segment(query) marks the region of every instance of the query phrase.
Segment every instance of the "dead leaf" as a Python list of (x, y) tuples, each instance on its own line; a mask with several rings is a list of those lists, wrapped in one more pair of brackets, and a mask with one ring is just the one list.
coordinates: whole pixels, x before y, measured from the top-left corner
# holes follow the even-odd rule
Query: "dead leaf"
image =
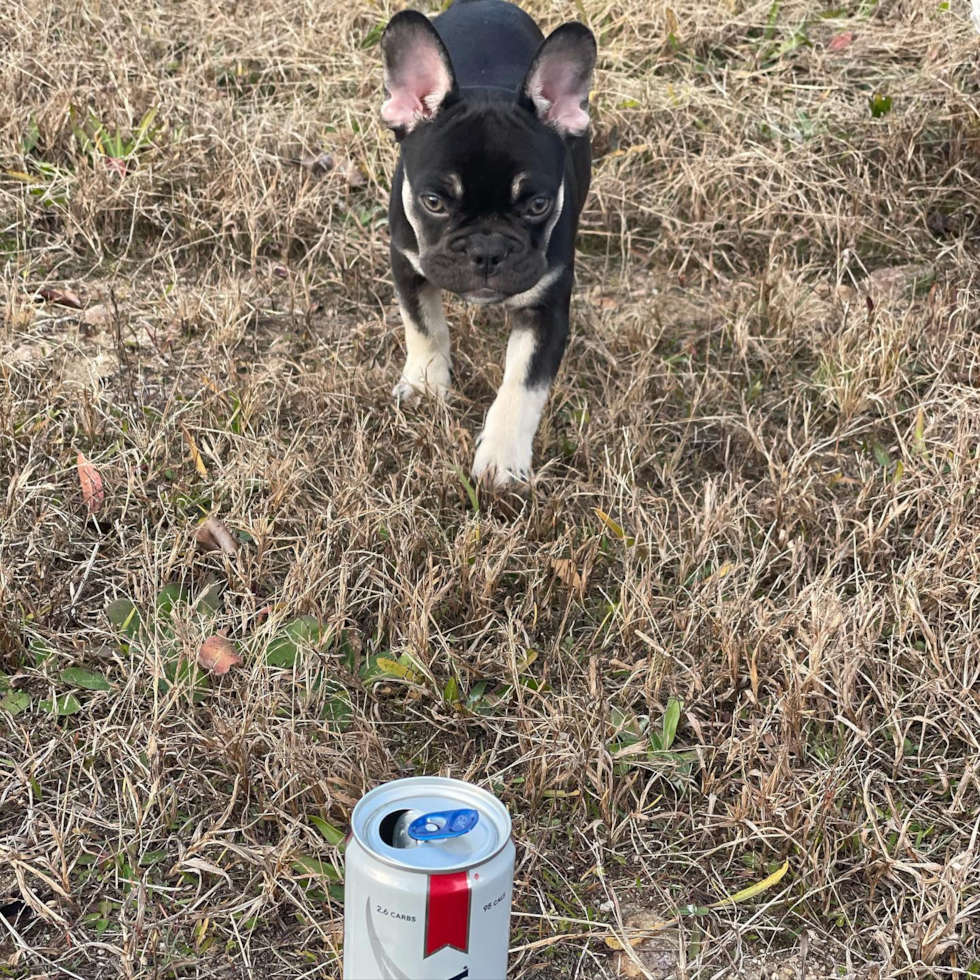
[(859, 284), (859, 289), (876, 301), (875, 305), (907, 299), (926, 283), (931, 283), (935, 278), (935, 268), (927, 263), (912, 263), (903, 265), (878, 268), (867, 275)]
[(200, 526), (195, 535), (196, 541), (206, 550), (219, 550), (233, 558), (237, 553), (238, 547), (237, 543), (222, 521), (214, 516), (209, 516)]
[(713, 909), (721, 907), (725, 905), (738, 903), (755, 897), (781, 881), (788, 871), (789, 865), (788, 858), (782, 865), (764, 879), (748, 886), (731, 895), (711, 904), (709, 907)]
[(333, 169), (336, 165), (334, 158), (330, 153), (323, 151), (318, 153), (310, 151), (304, 151), (301, 156), (299, 161), (302, 167), (316, 173), (326, 173)]
[(361, 169), (351, 159), (345, 158), (336, 164), (338, 172), (345, 176), (348, 186), (353, 189), (361, 188), (367, 185), (367, 178)]
[(853, 41), (856, 34), (852, 31), (848, 31), (837, 35), (830, 40), (826, 49), (829, 53), (834, 53), (844, 51)]
[(224, 635), (224, 631), (219, 631), (219, 633), (208, 637), (202, 644), (198, 652), (198, 661), (201, 666), (215, 675), (224, 675), (234, 666), (240, 665), (244, 662), (238, 655), (232, 642)]
[(938, 211), (932, 211), (927, 216), (927, 227), (938, 237), (942, 237), (956, 234), (957, 230), (957, 223), (956, 219), (948, 215)]
[[(667, 919), (662, 919), (656, 914), (652, 912), (641, 911), (629, 916), (624, 923), (627, 940), (630, 946), (635, 948), (653, 936), (676, 925), (680, 917), (674, 917)], [(623, 950), (626, 946), (618, 937), (611, 935), (604, 940), (608, 948), (615, 950)]]
[(570, 588), (575, 589), (580, 595), (584, 590), (584, 581), (572, 559), (562, 558), (558, 559), (551, 559), (550, 564), (557, 578)]
[(82, 319), (84, 323), (90, 326), (99, 327), (108, 325), (112, 319), (112, 314), (108, 307), (101, 303), (92, 306), (86, 309), (83, 314)]
[(73, 292), (69, 290), (63, 290), (45, 286), (39, 289), (37, 293), (43, 300), (75, 309), (83, 309), (83, 304), (79, 297)]
[(289, 279), (289, 270), (284, 266), (280, 264), (275, 264), (272, 268), (273, 275), (282, 279)]
[(85, 458), (80, 451), (77, 456), (77, 469), (83, 500), (90, 514), (96, 514), (101, 507), (104, 500), (104, 491), (103, 482), (96, 467)]
[(173, 871), (182, 870), (186, 868), (199, 873), (207, 873), (223, 877), (229, 885), (232, 885), (232, 881), (229, 875), (221, 868), (200, 858), (191, 857), (184, 859), (174, 866)]
[(619, 975), (630, 980), (651, 980), (667, 980), (676, 976), (682, 942), (677, 928), (664, 928), (669, 924), (659, 920), (654, 912), (640, 912), (629, 917), (625, 923), (626, 931), (645, 930), (646, 934), (640, 943), (632, 943), (633, 953), (621, 949), (616, 958), (616, 967)]
[(593, 305), (605, 310), (617, 310), (620, 306), (620, 302), (614, 297), (604, 293), (602, 287), (600, 286), (594, 289), (589, 296), (589, 300)]
[(115, 174), (121, 178), (125, 177), (127, 173), (127, 162), (122, 159), (108, 156), (104, 158), (104, 162), (106, 169)]
[(633, 547), (635, 540), (632, 536), (627, 536), (622, 526), (613, 520), (609, 515), (599, 508), (593, 508), (594, 512), (611, 532), (619, 539), (625, 542), (628, 547)]
[(635, 963), (626, 953), (620, 952), (617, 957), (616, 966), (618, 974), (628, 980), (645, 980), (649, 975), (644, 965)]
[(197, 471), (203, 478), (208, 479), (209, 475), (205, 464), (194, 439), (190, 432), (181, 424), (181, 430), (183, 434), (190, 451), (191, 457)]
[[(624, 924), (627, 942), (635, 949), (653, 937), (675, 926), (679, 920), (680, 916), (667, 919), (662, 919), (654, 912), (640, 912), (628, 918)], [(764, 879), (710, 904), (705, 907), (713, 910), (748, 900), (757, 896), (781, 881), (788, 871), (789, 862), (787, 859), (782, 865)], [(617, 936), (608, 936), (605, 940), (606, 945), (612, 950), (625, 950), (625, 944)]]

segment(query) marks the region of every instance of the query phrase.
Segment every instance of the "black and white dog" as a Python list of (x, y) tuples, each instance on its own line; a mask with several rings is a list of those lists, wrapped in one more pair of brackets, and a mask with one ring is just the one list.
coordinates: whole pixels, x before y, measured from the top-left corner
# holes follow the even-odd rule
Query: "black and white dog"
[(501, 484), (530, 477), (533, 440), (568, 338), (575, 240), (579, 216), (589, 188), (591, 160), (587, 106), (597, 49), (592, 33), (581, 23), (565, 23), (546, 39), (530, 16), (505, 0), (459, 0), (431, 21), (420, 13), (406, 10), (391, 18), (382, 38), (385, 96), (381, 116), (402, 144), (389, 207), (393, 276), (406, 330), (407, 360), (393, 394), (397, 400), (413, 399), (424, 392), (443, 397), (450, 389), (452, 368), (449, 332), (441, 303), (443, 289), (479, 304), (500, 304), (514, 315), (502, 386), (487, 414), (472, 468), (473, 477)]

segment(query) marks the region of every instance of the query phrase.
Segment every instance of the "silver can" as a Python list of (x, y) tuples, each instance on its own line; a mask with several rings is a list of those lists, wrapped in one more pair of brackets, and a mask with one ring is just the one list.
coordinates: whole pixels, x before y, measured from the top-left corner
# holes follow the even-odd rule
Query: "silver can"
[(367, 793), (354, 808), (346, 854), (343, 980), (506, 980), (515, 849), (511, 836), (511, 820), (503, 804), (487, 791), (460, 780), (437, 777), (414, 777), (389, 782)]

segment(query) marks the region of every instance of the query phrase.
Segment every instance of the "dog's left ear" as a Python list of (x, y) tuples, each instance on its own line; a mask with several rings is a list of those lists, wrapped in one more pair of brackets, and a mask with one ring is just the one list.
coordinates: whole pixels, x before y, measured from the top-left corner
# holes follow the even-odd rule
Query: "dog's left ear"
[(384, 74), (385, 101), (382, 108), (382, 119), (400, 136), (408, 134), (420, 123), (432, 119), (457, 88), (452, 64), (447, 50), (429, 19), (417, 11), (407, 10), (395, 15), (388, 24), (381, 38)]
[(560, 26), (543, 42), (530, 67), (521, 90), (521, 103), (536, 112), (540, 119), (563, 135), (580, 136), (587, 131), (589, 120), (587, 106), (597, 51), (596, 41), (591, 31), (582, 23), (572, 22)]

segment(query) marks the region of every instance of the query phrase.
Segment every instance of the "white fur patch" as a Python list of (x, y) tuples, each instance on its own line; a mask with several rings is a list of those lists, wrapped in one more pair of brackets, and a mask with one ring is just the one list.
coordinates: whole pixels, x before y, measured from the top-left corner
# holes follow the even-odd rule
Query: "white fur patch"
[(564, 266), (558, 266), (548, 270), (535, 286), (521, 293), (508, 297), (503, 304), (507, 309), (519, 309), (536, 305), (543, 297), (547, 291), (560, 277), (564, 270)]
[(541, 86), (539, 84), (534, 87), (530, 93), (533, 102), (537, 110), (539, 117), (543, 119), (547, 119), (548, 113), (552, 106), (552, 102), (541, 94)]
[(424, 253), (425, 245), (422, 235), (422, 227), (418, 212), (416, 203), (407, 172), (403, 168), (402, 181), (402, 189), (401, 193), (403, 209), (407, 219), (415, 234), (420, 253)]
[(410, 314), (404, 302), (400, 302), (405, 329), (407, 356), (401, 378), (392, 391), (393, 398), (399, 402), (414, 402), (421, 393), (429, 392), (440, 398), (446, 397), (451, 387), (451, 353), (449, 332), (442, 305), (441, 291), (430, 284), (425, 284), (420, 294), (419, 301), (424, 324), (417, 323)]
[(548, 396), (548, 386), (530, 388), (525, 384), (529, 366), (537, 345), (533, 331), (518, 329), (511, 334), (507, 350), (504, 379), (496, 398), (488, 411), (483, 431), (479, 437), (471, 474), (475, 480), (487, 479), (497, 486), (530, 478), (533, 453), (533, 442)]
[(563, 179), (557, 194), (552, 214), (549, 219), (545, 229), (544, 240), (544, 248), (546, 252), (550, 242), (551, 236), (562, 213), (564, 202), (565, 185)]
[(522, 185), (529, 175), (525, 171), (516, 175), (511, 186), (511, 198), (513, 202), (516, 202), (520, 195)]
[(447, 181), (453, 194), (457, 199), (461, 199), (463, 195), (463, 185), (460, 177), (454, 173), (449, 173), (446, 178)]
[(424, 277), (419, 254), (409, 249), (399, 249), (398, 250), (406, 259), (412, 267), (415, 272)]

